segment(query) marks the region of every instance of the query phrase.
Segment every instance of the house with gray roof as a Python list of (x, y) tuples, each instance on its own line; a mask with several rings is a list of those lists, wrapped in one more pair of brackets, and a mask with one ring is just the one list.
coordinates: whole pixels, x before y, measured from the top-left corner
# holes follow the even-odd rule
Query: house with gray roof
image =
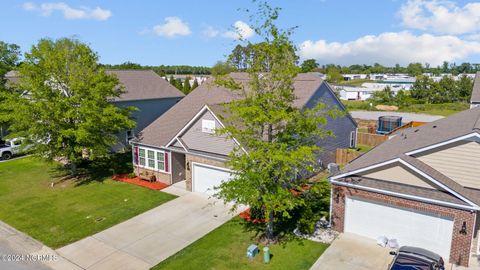
[[(221, 104), (228, 103), (240, 97), (234, 91), (214, 84), (211, 79), (197, 88), (147, 127), (132, 141), (133, 148), (134, 172), (142, 178), (172, 184), (185, 180), (186, 190), (210, 194), (214, 193), (214, 187), (229, 179), (231, 171), (225, 165), (229, 153), (236, 147), (242, 147), (241, 142), (215, 133), (215, 129), (222, 128), (225, 124), (223, 118), (225, 111)], [(325, 103), (330, 108), (346, 112), (345, 108), (336, 96), (329, 84), (322, 80), (318, 74), (312, 73), (298, 74), (294, 81), (294, 91), (296, 98), (294, 105), (300, 108), (306, 107), (311, 108), (320, 102)], [(333, 131), (334, 137), (318, 140), (318, 145), (324, 150), (318, 157), (318, 163), (325, 166), (335, 160), (335, 149), (355, 146), (357, 124), (347, 112), (345, 115), (334, 119), (329, 118), (328, 123), (321, 127)], [(249, 78), (246, 73), (233, 73), (229, 75), (238, 83), (247, 85)]]
[(480, 72), (477, 72), (476, 76), (475, 74), (474, 84), (471, 97), (470, 104), (470, 108), (480, 106)]
[(330, 177), (332, 186), (330, 222), (335, 231), (353, 233), (374, 239), (384, 236), (390, 239), (396, 239), (401, 246), (405, 245), (421, 247), (437, 253), (451, 263), (462, 266), (480, 266), (477, 258), (480, 254), (480, 247), (478, 242), (480, 199), (480, 180), (479, 176), (480, 154), (480, 107), (476, 107), (421, 126), (403, 130), (387, 141), (347, 164), (343, 170)]

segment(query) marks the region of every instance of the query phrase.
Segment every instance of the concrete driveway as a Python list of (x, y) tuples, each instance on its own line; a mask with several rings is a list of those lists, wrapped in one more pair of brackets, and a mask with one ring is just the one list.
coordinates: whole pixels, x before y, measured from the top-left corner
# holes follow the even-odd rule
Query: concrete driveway
[(390, 250), (389, 248), (383, 248), (377, 245), (376, 241), (353, 234), (344, 233), (339, 236), (321, 256), (311, 268), (313, 270), (373, 270), (371, 269), (386, 270), (389, 264), (393, 259), (393, 256), (389, 254)]
[(225, 206), (223, 202), (195, 193), (184, 193), (182, 196), (115, 226), (57, 250), (60, 255), (84, 269), (94, 270), (99, 269), (105, 270), (112, 269), (148, 269), (169, 257), (187, 246), (232, 218), (233, 214), (229, 213), (230, 206)]

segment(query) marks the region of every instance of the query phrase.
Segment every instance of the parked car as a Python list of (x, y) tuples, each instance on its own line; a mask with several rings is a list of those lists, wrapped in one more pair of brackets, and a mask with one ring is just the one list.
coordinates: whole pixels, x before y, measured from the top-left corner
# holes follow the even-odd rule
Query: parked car
[(391, 254), (396, 256), (389, 267), (389, 270), (444, 270), (444, 262), (441, 256), (435, 253), (421, 248), (408, 246), (403, 246), (398, 249), (400, 250), (391, 252)]
[(0, 144), (0, 156), (3, 160), (7, 160), (11, 159), (14, 155), (18, 155), (23, 153), (25, 149), (22, 146), (22, 142), (23, 142), (21, 138), (14, 138), (16, 139), (7, 140), (2, 144)]

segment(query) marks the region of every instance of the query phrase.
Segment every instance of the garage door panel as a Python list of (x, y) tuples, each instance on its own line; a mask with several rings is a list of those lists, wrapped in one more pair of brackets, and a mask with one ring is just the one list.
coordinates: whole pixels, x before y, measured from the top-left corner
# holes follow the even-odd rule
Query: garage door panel
[(345, 232), (355, 233), (363, 236), (375, 239), (379, 236), (385, 236), (390, 239), (397, 239), (400, 245), (408, 245), (415, 246), (427, 249), (437, 253), (445, 258), (449, 258), (453, 226), (453, 220), (436, 214), (417, 211), (393, 206), (356, 198), (346, 198), (345, 215)]
[(193, 164), (192, 181), (192, 188), (194, 192), (206, 193), (212, 196), (215, 192), (214, 188), (219, 186), (223, 181), (227, 181), (231, 178), (231, 174), (228, 170), (201, 164)]

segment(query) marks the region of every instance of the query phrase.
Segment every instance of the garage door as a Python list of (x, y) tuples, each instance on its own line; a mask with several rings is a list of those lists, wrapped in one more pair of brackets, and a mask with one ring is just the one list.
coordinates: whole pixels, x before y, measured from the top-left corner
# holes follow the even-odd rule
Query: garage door
[(448, 261), (450, 251), (453, 228), (453, 220), (439, 215), (411, 210), (359, 199), (347, 197), (345, 209), (345, 232), (355, 233), (363, 236), (375, 239), (379, 236), (385, 236), (390, 239), (394, 238), (398, 240), (400, 246), (407, 245), (424, 248), (437, 253)]
[(192, 187), (193, 191), (197, 192), (206, 193), (210, 195), (214, 194), (214, 187), (219, 186), (222, 181), (228, 181), (230, 178), (230, 172), (227, 170), (202, 164), (197, 164), (193, 163), (192, 182)]

